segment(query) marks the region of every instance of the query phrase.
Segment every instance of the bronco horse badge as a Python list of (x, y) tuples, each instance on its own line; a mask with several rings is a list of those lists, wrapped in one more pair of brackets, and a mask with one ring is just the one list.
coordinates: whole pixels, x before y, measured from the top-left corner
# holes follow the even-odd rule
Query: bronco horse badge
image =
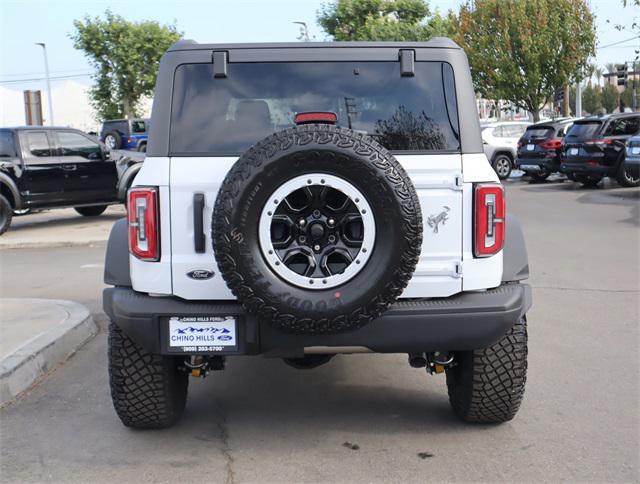
[(448, 219), (448, 214), (451, 209), (447, 206), (443, 206), (443, 211), (436, 215), (432, 215), (428, 217), (427, 222), (429, 227), (433, 228), (433, 233), (438, 234), (439, 224), (445, 225), (445, 223)]

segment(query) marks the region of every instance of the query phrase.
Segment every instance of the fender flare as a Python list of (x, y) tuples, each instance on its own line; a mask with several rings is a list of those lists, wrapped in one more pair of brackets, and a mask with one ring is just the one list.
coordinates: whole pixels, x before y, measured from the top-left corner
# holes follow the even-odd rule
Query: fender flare
[(132, 165), (125, 171), (120, 180), (118, 184), (117, 194), (118, 200), (124, 202), (126, 197), (127, 191), (134, 179), (137, 174), (140, 170), (142, 166), (143, 162), (139, 162)]
[(13, 179), (4, 173), (0, 172), (0, 185), (6, 185), (10, 192), (14, 200), (14, 209), (21, 209), (23, 205), (21, 196), (18, 188)]
[(128, 230), (128, 226), (126, 218), (122, 218), (115, 222), (111, 230), (108, 241), (105, 259), (104, 280), (105, 285), (119, 286), (132, 287), (129, 264)]
[(506, 228), (505, 241), (503, 251), (503, 269), (502, 282), (508, 282), (521, 281), (529, 278), (529, 268), (527, 251), (523, 232), (520, 224), (517, 218), (511, 214), (507, 214), (506, 219)]

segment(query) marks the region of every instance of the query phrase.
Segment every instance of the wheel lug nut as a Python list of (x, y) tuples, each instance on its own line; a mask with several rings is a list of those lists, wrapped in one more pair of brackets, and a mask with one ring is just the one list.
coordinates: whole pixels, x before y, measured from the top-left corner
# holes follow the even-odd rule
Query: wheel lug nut
[(335, 224), (335, 220), (332, 218), (331, 217), (328, 221), (328, 225), (333, 227)]
[(321, 214), (322, 213), (318, 210), (314, 210), (313, 213), (313, 217), (317, 219), (318, 218), (320, 218)]
[(298, 240), (299, 240), (300, 243), (305, 243), (306, 241), (306, 236), (302, 235), (303, 236), (300, 236)]
[(321, 248), (320, 245), (316, 245), (315, 244), (314, 249), (316, 252), (321, 250), (319, 249)]
[(306, 220), (304, 219), (300, 219), (299, 222), (298, 222), (300, 226), (304, 227), (306, 224)]
[(336, 241), (336, 237), (334, 235), (330, 235), (328, 238), (328, 240), (332, 243), (334, 243)]

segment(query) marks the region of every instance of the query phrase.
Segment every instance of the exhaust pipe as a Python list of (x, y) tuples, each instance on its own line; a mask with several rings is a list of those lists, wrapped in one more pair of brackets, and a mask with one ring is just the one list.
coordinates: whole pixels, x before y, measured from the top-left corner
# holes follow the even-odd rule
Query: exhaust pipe
[(425, 367), (427, 363), (427, 359), (424, 353), (416, 354), (412, 353), (408, 355), (408, 361), (409, 365), (413, 368), (423, 368)]

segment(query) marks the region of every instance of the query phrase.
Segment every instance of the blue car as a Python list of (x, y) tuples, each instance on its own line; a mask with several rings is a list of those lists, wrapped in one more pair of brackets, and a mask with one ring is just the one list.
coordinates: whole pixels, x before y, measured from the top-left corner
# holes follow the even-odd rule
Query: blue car
[(627, 143), (624, 164), (624, 168), (626, 173), (633, 178), (640, 178), (640, 134), (629, 139)]
[(119, 149), (146, 152), (147, 141), (148, 137), (148, 127), (149, 119), (130, 119), (110, 120), (104, 121), (100, 133), (100, 138), (105, 144), (109, 150), (115, 150)]

